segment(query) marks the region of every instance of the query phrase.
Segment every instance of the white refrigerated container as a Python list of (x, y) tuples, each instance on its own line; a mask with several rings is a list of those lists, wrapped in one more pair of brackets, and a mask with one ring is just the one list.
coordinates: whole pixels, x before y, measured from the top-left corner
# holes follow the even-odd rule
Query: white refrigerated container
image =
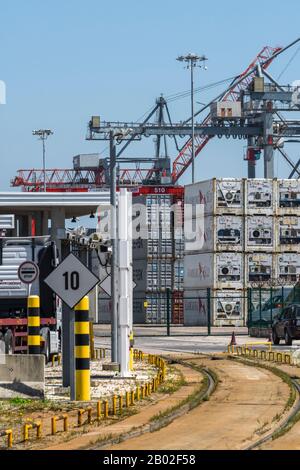
[(275, 255), (275, 273), (277, 279), (285, 285), (294, 285), (300, 278), (300, 253), (281, 253)]
[[(199, 206), (204, 205), (204, 214), (209, 215), (225, 214), (242, 215), (243, 213), (243, 179), (217, 179), (212, 179), (185, 186), (185, 219), (192, 217), (195, 218), (197, 213), (196, 208), (198, 205), (198, 213), (201, 213)], [(190, 210), (193, 205), (194, 211)]]
[(275, 217), (262, 215), (258, 216), (247, 216), (245, 219), (245, 251), (274, 251), (276, 243), (275, 230)]
[(244, 200), (245, 204), (245, 215), (253, 215), (257, 214), (266, 215), (273, 215), (276, 208), (276, 182), (272, 179), (245, 179), (245, 196)]
[(284, 253), (285, 252), (300, 251), (300, 217), (296, 215), (289, 215), (287, 216), (281, 216), (277, 218), (276, 222), (277, 232), (277, 251)]
[[(233, 326), (240, 327), (245, 325), (247, 316), (245, 311), (246, 299), (245, 290), (217, 290), (211, 289), (210, 294), (211, 298), (210, 303), (211, 325), (220, 327), (225, 326)], [(207, 289), (201, 290), (187, 290), (184, 294), (184, 324), (187, 326), (207, 326), (208, 320), (208, 302)]]
[(277, 214), (282, 215), (295, 214), (300, 215), (300, 180), (296, 179), (280, 179), (276, 182), (277, 194)]
[[(187, 221), (185, 229), (186, 233), (186, 253), (193, 252), (211, 252), (218, 251), (222, 252), (231, 251), (243, 251), (244, 245), (244, 218), (241, 216), (228, 215), (218, 216), (207, 216), (203, 218), (203, 224), (196, 224), (196, 219), (194, 220)], [(193, 237), (200, 243), (192, 243)]]
[(186, 255), (184, 261), (184, 288), (189, 290), (194, 289), (208, 288), (223, 289), (242, 289), (244, 281), (244, 262), (242, 253), (230, 252), (224, 253), (211, 253), (189, 254)]
[(260, 252), (258, 253), (249, 253), (245, 255), (245, 287), (252, 287), (257, 285), (257, 283), (270, 281), (275, 278), (274, 266), (273, 253), (264, 253)]

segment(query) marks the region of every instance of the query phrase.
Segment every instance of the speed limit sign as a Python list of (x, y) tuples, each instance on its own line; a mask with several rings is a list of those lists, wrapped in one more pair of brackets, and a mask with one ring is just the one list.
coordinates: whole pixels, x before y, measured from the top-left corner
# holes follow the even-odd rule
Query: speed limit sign
[(99, 279), (72, 253), (67, 256), (49, 276), (44, 281), (61, 299), (64, 302), (71, 308), (78, 304), (83, 297), (88, 293), (99, 283)]

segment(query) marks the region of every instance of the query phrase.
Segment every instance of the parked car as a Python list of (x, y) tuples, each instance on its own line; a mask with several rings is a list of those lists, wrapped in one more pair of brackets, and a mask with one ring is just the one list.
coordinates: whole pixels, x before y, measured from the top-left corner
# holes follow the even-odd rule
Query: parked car
[[(286, 288), (282, 289), (276, 289), (268, 300), (260, 306), (252, 304), (251, 325), (252, 326), (256, 324), (262, 326), (267, 326), (271, 327), (273, 319), (281, 313), (289, 295), (291, 291), (291, 288)], [(292, 304), (292, 301), (288, 302)]]
[(293, 339), (300, 339), (300, 304), (291, 304), (284, 308), (283, 307), (282, 313), (278, 314), (274, 320), (272, 327), (272, 338), (275, 345), (279, 344), (281, 339), (284, 339), (286, 345), (292, 345)]

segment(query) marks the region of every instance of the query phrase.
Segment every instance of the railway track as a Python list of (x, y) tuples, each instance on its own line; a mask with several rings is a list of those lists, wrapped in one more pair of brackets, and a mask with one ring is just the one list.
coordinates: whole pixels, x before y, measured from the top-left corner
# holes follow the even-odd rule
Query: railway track
[[(178, 449), (209, 449), (214, 450), (227, 448), (233, 450), (252, 450), (257, 449), (283, 432), (289, 430), (297, 414), (300, 410), (300, 386), (295, 379), (287, 380), (289, 386), (294, 388), (292, 408), (285, 412), (288, 397), (286, 381), (271, 370), (256, 364), (244, 363), (240, 361), (230, 361), (225, 357), (213, 356), (206, 354), (196, 355), (188, 353), (184, 356), (179, 358), (170, 354), (165, 354), (165, 359), (174, 364), (178, 364), (200, 371), (207, 378), (207, 386), (206, 391), (211, 398), (209, 402), (192, 408), (188, 414), (185, 412), (173, 417), (171, 421), (158, 428), (159, 431), (147, 436), (147, 431), (138, 437), (126, 439), (119, 445), (108, 447), (112, 449), (144, 449), (151, 450), (154, 442), (163, 449), (174, 449), (172, 442), (168, 436), (178, 434)], [(277, 425), (274, 421), (274, 417), (278, 414), (280, 421)], [(264, 383), (268, 383), (268, 394), (265, 390)], [(215, 360), (215, 366), (210, 366), (210, 360)], [(245, 381), (245, 389), (239, 389)], [(218, 387), (218, 376), (220, 376), (220, 386)], [(203, 428), (200, 423), (206, 423)], [(186, 438), (189, 433), (190, 439)], [(257, 439), (257, 434), (261, 434)]]
[[(275, 428), (272, 432), (263, 437), (259, 439), (254, 443), (247, 447), (245, 450), (254, 450), (260, 448), (264, 444), (272, 440), (276, 435), (281, 434), (290, 429), (290, 425), (292, 424), (295, 417), (300, 411), (300, 385), (296, 378), (291, 378), (291, 383), (295, 391), (296, 395), (296, 401), (290, 412), (286, 418), (281, 422), (279, 426)], [(181, 361), (175, 361), (177, 362), (190, 367), (196, 367), (193, 365), (186, 361), (196, 358), (194, 357), (192, 358), (188, 358)], [(209, 358), (213, 358), (212, 356), (205, 354), (201, 354), (201, 357)], [(259, 365), (256, 366), (259, 367)]]

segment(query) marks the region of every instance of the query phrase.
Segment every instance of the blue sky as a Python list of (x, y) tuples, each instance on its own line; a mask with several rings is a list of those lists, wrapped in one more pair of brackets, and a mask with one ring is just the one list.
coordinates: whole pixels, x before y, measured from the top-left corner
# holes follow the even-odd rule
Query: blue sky
[[(106, 120), (136, 120), (154, 104), (154, 99), (162, 93), (168, 95), (189, 89), (189, 74), (175, 59), (179, 54), (190, 52), (205, 53), (209, 59), (207, 71), (196, 69), (196, 86), (205, 85), (238, 74), (245, 68), (264, 45), (285, 45), (299, 36), (300, 3), (296, 0), (264, 2), (255, 0), (247, 2), (233, 0), (212, 2), (165, 0), (146, 2), (134, 0), (108, 2), (100, 0), (65, 0), (46, 2), (38, 0), (16, 0), (12, 2), (0, 0), (1, 14), (0, 43), (0, 80), (5, 81), (7, 88), (7, 104), (0, 107), (0, 150), (2, 165), (0, 176), (1, 191), (9, 189), (9, 181), (19, 168), (41, 167), (41, 144), (30, 134), (33, 129), (45, 127), (53, 129), (55, 133), (48, 143), (47, 167), (72, 167), (72, 156), (81, 153), (96, 152), (105, 149), (105, 144), (85, 141), (86, 125), (91, 115), (100, 114)], [(197, 180), (218, 176), (246, 176), (246, 166), (242, 159), (245, 142), (217, 140), (212, 142), (196, 161)], [(185, 99), (169, 104), (174, 120), (183, 120), (190, 116), (189, 100)], [(281, 78), (281, 83), (286, 84), (300, 78), (300, 52)], [(153, 142), (148, 138), (144, 143), (131, 146), (126, 155), (153, 155)], [(294, 48), (277, 61), (270, 70), (275, 77), (279, 75), (295, 51)], [(223, 89), (217, 88), (197, 96), (197, 100), (206, 102)], [(288, 175), (286, 164), (278, 161), (276, 167), (280, 176)], [(296, 160), (299, 152), (295, 146), (289, 149), (290, 155)], [(182, 183), (190, 182), (190, 171), (182, 178)], [(257, 174), (262, 175), (262, 163)]]

